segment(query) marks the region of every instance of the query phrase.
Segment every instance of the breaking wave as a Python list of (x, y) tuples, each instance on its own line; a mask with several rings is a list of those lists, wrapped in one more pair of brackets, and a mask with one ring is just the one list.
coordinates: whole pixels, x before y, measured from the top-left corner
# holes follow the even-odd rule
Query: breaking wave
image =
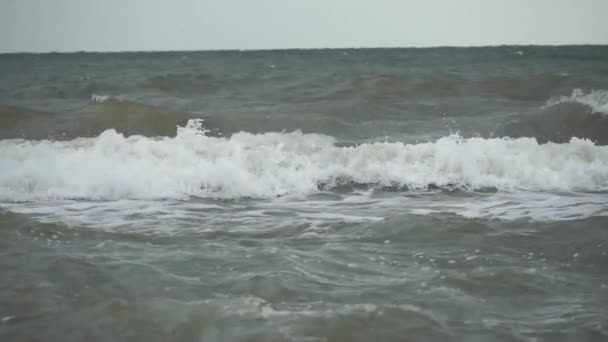
[(237, 133), (228, 138), (206, 136), (199, 120), (190, 120), (185, 127), (179, 127), (175, 137), (150, 138), (138, 135), (127, 137), (108, 129), (95, 138), (79, 138), (68, 141), (33, 141), (18, 139), (0, 141), (0, 154), (4, 166), (0, 169), (0, 201), (27, 201), (80, 198), (101, 200), (180, 198), (197, 197), (230, 198), (249, 197), (266, 198), (290, 194), (305, 194), (346, 184), (363, 184), (425, 190), (431, 185), (435, 187), (456, 187), (464, 190), (491, 187), (499, 190), (562, 191), (608, 191), (608, 147), (598, 146), (589, 141), (574, 138), (563, 144), (540, 144), (533, 138), (504, 139), (462, 138), (456, 135), (447, 136), (432, 142), (415, 144), (393, 143), (373, 143), (354, 146), (338, 146), (333, 137), (317, 134), (304, 134), (300, 132), (253, 134), (245, 132)]
[(594, 113), (599, 113), (608, 114), (608, 91), (604, 90), (594, 90), (586, 92), (581, 89), (574, 89), (569, 96), (563, 96), (552, 99), (548, 101), (547, 106), (553, 106), (562, 103), (579, 103), (584, 105), (592, 109)]

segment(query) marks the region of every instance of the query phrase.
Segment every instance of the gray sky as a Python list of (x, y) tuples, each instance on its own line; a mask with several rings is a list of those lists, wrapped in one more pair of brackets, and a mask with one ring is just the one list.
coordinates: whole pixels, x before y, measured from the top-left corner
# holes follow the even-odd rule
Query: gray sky
[(0, 0), (0, 52), (33, 51), (80, 51), (243, 49), (407, 46), (533, 44), (608, 44), (608, 0), (213, 0)]

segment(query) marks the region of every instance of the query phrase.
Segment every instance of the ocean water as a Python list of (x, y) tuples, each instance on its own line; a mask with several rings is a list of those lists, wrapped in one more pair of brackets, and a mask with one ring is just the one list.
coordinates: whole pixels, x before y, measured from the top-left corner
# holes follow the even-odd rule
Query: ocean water
[(136, 53), (8, 54), (0, 57), (0, 341), (605, 341), (608, 334), (608, 47), (506, 47), (488, 48), (381, 49)]

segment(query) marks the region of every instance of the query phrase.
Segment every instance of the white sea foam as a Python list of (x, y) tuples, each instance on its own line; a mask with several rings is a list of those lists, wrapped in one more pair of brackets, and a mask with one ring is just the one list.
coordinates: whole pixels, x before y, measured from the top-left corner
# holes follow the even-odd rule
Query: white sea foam
[(598, 146), (587, 140), (574, 139), (564, 144), (539, 144), (532, 138), (506, 139), (463, 138), (449, 135), (434, 142), (416, 144), (388, 143), (363, 144), (355, 147), (338, 147), (330, 136), (297, 132), (254, 134), (242, 132), (227, 138), (205, 137), (198, 120), (191, 120), (186, 127), (179, 127), (177, 137), (150, 138), (141, 136), (125, 137), (111, 129), (94, 138), (80, 138), (70, 141), (0, 140), (0, 201), (28, 201), (76, 198), (102, 200), (133, 199), (184, 198), (192, 196), (230, 198), (247, 196), (264, 198), (290, 194), (304, 194), (316, 191), (319, 183), (331, 185), (343, 181), (365, 184), (394, 185), (421, 189), (430, 184), (441, 186), (453, 185), (469, 188), (493, 187), (502, 190), (555, 191), (595, 191), (608, 190), (608, 147)]
[(113, 96), (105, 94), (92, 94), (91, 97), (91, 101), (101, 103), (111, 100), (123, 101), (125, 99), (121, 96)]
[(586, 92), (580, 89), (576, 89), (568, 96), (563, 96), (555, 98), (549, 100), (547, 104), (549, 106), (555, 105), (561, 103), (579, 103), (585, 105), (589, 107), (595, 112), (599, 113), (608, 114), (608, 91), (604, 90), (593, 90), (589, 92)]
[(102, 103), (105, 102), (111, 98), (109, 95), (105, 95), (93, 94), (91, 96), (91, 101), (96, 102)]

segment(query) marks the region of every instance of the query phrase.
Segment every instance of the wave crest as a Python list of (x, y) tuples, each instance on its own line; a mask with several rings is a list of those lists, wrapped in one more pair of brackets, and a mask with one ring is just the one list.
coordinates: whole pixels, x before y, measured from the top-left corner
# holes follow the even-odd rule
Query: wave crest
[(581, 89), (574, 89), (569, 96), (562, 96), (555, 98), (550, 99), (547, 103), (547, 106), (553, 106), (562, 103), (579, 103), (591, 108), (594, 112), (599, 113), (608, 114), (608, 91), (604, 90), (594, 90), (586, 92)]
[(297, 193), (305, 194), (338, 186), (346, 182), (413, 189), (425, 189), (430, 185), (463, 188), (495, 188), (499, 190), (514, 190), (599, 191), (608, 189), (608, 147), (596, 146), (590, 141), (573, 138), (568, 144), (539, 144), (532, 138), (506, 139), (461, 138), (455, 135), (445, 137), (433, 142), (416, 144), (392, 143), (373, 143), (354, 146), (337, 146), (333, 137), (316, 134), (304, 134), (300, 132), (254, 134), (243, 132), (224, 138), (206, 136), (200, 121), (192, 120), (173, 137), (151, 138), (141, 136), (126, 137), (111, 129), (94, 138), (80, 138), (69, 141), (54, 141), (2, 140), (0, 144), (3, 166), (0, 172), (0, 201), (20, 201), (77, 198), (109, 200), (128, 198), (140, 199), (202, 197), (227, 198), (250, 197), (271, 197)]

